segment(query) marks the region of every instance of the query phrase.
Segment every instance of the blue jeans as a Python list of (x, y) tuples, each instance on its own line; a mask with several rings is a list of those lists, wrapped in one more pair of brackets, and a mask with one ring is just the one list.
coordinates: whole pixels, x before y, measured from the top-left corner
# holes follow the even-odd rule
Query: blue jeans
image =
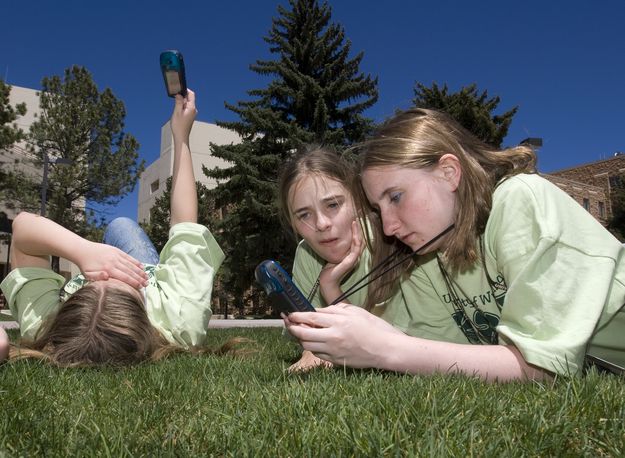
[(116, 247), (143, 263), (155, 265), (159, 263), (159, 254), (150, 239), (140, 226), (132, 219), (124, 217), (119, 217), (111, 221), (108, 225), (103, 238), (103, 243)]

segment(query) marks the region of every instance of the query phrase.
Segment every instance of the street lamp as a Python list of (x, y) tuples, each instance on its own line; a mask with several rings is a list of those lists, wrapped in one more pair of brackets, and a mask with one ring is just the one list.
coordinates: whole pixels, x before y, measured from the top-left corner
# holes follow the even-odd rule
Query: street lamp
[(43, 173), (41, 193), (41, 207), (40, 212), (41, 216), (46, 216), (46, 201), (47, 197), (48, 177), (48, 173), (49, 163), (58, 164), (63, 164), (68, 165), (72, 163), (71, 159), (63, 158), (58, 158), (50, 159), (48, 156), (47, 151), (43, 150)]
[[(68, 165), (72, 163), (71, 159), (63, 158), (55, 158), (53, 159), (49, 158), (46, 150), (43, 150), (43, 172), (41, 194), (41, 207), (40, 212), (41, 216), (46, 216), (46, 203), (47, 197), (48, 177), (48, 173), (49, 163), (58, 164), (63, 164)], [(51, 256), (51, 267), (54, 272), (59, 273), (60, 269), (60, 261), (58, 256)]]

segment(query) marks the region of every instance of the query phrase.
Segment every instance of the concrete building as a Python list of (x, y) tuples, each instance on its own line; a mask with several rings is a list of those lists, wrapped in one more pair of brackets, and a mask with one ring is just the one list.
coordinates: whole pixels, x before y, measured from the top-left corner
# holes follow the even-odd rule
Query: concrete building
[[(167, 179), (173, 175), (173, 139), (169, 120), (161, 129), (161, 145), (159, 158), (145, 169), (139, 180), (138, 205), (138, 222), (149, 222), (150, 211), (156, 199), (164, 192)], [(202, 171), (202, 166), (209, 168), (222, 167), (228, 164), (219, 158), (213, 157), (210, 151), (210, 143), (221, 145), (235, 144), (240, 143), (241, 139), (237, 133), (220, 127), (216, 125), (196, 120), (192, 129), (190, 137), (190, 148), (192, 155), (195, 178), (210, 189), (218, 185), (215, 181), (206, 177)]]
[[(34, 153), (28, 151), (26, 141), (20, 141), (9, 148), (0, 151), (0, 167), (10, 169), (18, 169), (28, 174), (35, 180), (42, 180), (43, 170), (32, 163), (32, 159), (35, 157)], [(30, 127), (38, 118), (40, 114), (38, 91), (17, 86), (12, 86), (9, 98), (10, 105), (15, 106), (22, 103), (26, 105), (27, 111), (25, 115), (18, 117), (14, 123), (27, 134)], [(0, 279), (8, 273), (10, 236), (5, 236), (0, 239)], [(10, 223), (16, 215), (17, 211), (8, 207), (5, 202), (0, 201), (0, 214), (4, 213), (7, 219), (3, 221), (7, 227), (0, 228), (6, 233), (6, 229), (10, 228)], [(77, 268), (63, 258), (60, 263), (60, 273), (67, 277), (78, 272)]]

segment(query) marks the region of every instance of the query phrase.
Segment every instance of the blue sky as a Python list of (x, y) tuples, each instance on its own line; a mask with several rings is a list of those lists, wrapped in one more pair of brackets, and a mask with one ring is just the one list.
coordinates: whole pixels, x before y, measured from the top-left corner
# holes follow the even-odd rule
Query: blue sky
[[(399, 108), (409, 108), (415, 82), (447, 84), (453, 91), (472, 83), (501, 98), (500, 111), (520, 106), (504, 144), (516, 144), (527, 137), (543, 137), (544, 144), (539, 153), (539, 170), (547, 172), (609, 157), (617, 151), (625, 151), (625, 38), (622, 32), (625, 21), (625, 3), (621, 0), (581, 1), (500, 1), (330, 0), (334, 21), (341, 24), (352, 43), (352, 53), (365, 52), (361, 70), (379, 78), (379, 102), (365, 114), (380, 122)], [(251, 62), (272, 57), (264, 40), (280, 5), (287, 6), (287, 0), (251, 0), (166, 2), (158, 0), (148, 1), (4, 0), (0, 8), (3, 20), (0, 29), (0, 74), (9, 84), (39, 89), (42, 77), (61, 73), (74, 63), (88, 68), (101, 91), (107, 86), (126, 104), (126, 131), (136, 137), (141, 144), (140, 155), (149, 164), (158, 157), (161, 126), (170, 118), (171, 100), (166, 96), (158, 64), (159, 53), (165, 49), (180, 49), (185, 57), (188, 85), (198, 93), (199, 120), (210, 122), (237, 119), (223, 105), (249, 99), (246, 90), (265, 87), (268, 80), (248, 70)], [(136, 218), (137, 190), (110, 211), (110, 215)]]

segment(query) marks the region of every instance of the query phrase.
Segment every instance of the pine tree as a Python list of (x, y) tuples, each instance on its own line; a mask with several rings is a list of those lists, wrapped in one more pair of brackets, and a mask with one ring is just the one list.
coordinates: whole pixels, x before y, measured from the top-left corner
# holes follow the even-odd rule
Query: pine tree
[(11, 90), (11, 86), (6, 84), (3, 80), (0, 79), (0, 150), (11, 146), (24, 138), (25, 133), (14, 124), (14, 122), (18, 117), (26, 114), (26, 105), (23, 103), (12, 107), (9, 102), (9, 97)]
[[(81, 234), (86, 234), (86, 217), (94, 215), (85, 206), (91, 203), (102, 205), (115, 205), (123, 196), (132, 191), (144, 166), (144, 161), (138, 162), (138, 143), (134, 137), (124, 132), (125, 108), (123, 102), (117, 99), (109, 88), (100, 93), (89, 72), (83, 67), (74, 66), (65, 70), (63, 80), (60, 76), (43, 77), (40, 95), (41, 117), (31, 127), (29, 140), (41, 163), (46, 153), (52, 160), (49, 169), (47, 200), (47, 216), (67, 228)], [(61, 165), (53, 161), (61, 158), (70, 164)]]
[[(142, 223), (143, 228), (159, 253), (163, 248), (168, 239), (170, 226), (170, 219), (171, 191), (172, 179), (170, 176), (166, 182), (165, 190), (155, 201), (154, 205), (150, 209), (150, 218), (148, 223)], [(207, 187), (197, 180), (196, 185), (198, 200), (198, 223), (210, 227), (211, 220), (217, 219), (215, 206), (211, 196)]]
[(413, 102), (416, 107), (436, 109), (446, 112), (463, 126), (485, 142), (499, 149), (507, 133), (513, 117), (519, 108), (515, 107), (501, 115), (492, 114), (501, 101), (499, 96), (489, 98), (486, 90), (479, 94), (475, 83), (462, 88), (457, 93), (449, 93), (446, 83), (441, 89), (435, 82), (430, 89), (419, 82), (414, 88), (415, 96)]
[(26, 114), (26, 107), (25, 103), (19, 104), (14, 107), (10, 105), (9, 97), (11, 90), (11, 86), (4, 83), (4, 81), (0, 80), (0, 198), (7, 207), (15, 207), (14, 200), (20, 195), (19, 188), (25, 186), (34, 189), (33, 182), (23, 173), (15, 167), (11, 155), (8, 150), (12, 148), (15, 143), (19, 142), (25, 138), (25, 132), (14, 123), (18, 117)]
[(234, 122), (218, 122), (220, 126), (236, 131), (243, 139), (241, 144), (224, 146), (211, 145), (213, 154), (231, 163), (230, 168), (203, 170), (206, 175), (216, 179), (220, 183), (214, 191), (216, 204), (225, 211), (223, 220), (216, 223), (221, 229), (220, 241), (227, 255), (223, 270), (225, 287), (240, 297), (254, 284), (253, 273), (255, 266), (265, 258), (276, 259), (290, 270), (295, 244), (282, 230), (277, 214), (277, 175), (281, 164), (302, 144), (311, 142), (334, 146), (339, 150), (361, 139), (372, 129), (372, 121), (361, 114), (377, 101), (377, 79), (359, 72), (363, 52), (350, 59), (351, 44), (340, 25), (331, 22), (331, 10), (326, 2), (321, 4), (316, 0), (289, 0), (290, 9), (278, 6), (279, 17), (274, 18), (271, 30), (265, 39), (276, 59), (258, 61), (249, 67), (257, 74), (275, 77), (266, 88), (247, 91), (253, 100), (239, 102), (235, 105), (226, 103), (226, 107), (238, 115), (241, 120)]

